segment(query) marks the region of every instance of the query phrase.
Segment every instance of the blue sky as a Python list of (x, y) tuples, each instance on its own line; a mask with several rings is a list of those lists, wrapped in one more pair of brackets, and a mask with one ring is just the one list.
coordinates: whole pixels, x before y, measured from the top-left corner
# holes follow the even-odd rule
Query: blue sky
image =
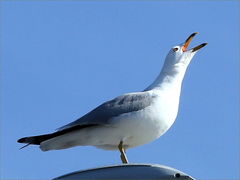
[(78, 147), (61, 151), (41, 152), (37, 146), (32, 146), (19, 151), (21, 144), (16, 143), (17, 139), (24, 136), (53, 132), (57, 128), (78, 118), (105, 101), (127, 92), (138, 91), (142, 90), (152, 82), (160, 71), (166, 54), (172, 46), (182, 43), (191, 33), (196, 31), (200, 33), (193, 41), (191, 47), (204, 42), (210, 43), (197, 53), (187, 71), (183, 84), (179, 113), (176, 122), (168, 132), (158, 140), (140, 147), (131, 149), (127, 152), (130, 162), (139, 163), (157, 163), (173, 167), (183, 171), (199, 179), (240, 179), (239, 102), (239, 31), (240, 3), (236, 1), (124, 1), (47, 1), (43, 2), (37, 1), (1, 1), (1, 49), (1, 173), (1, 179), (50, 179), (63, 174), (78, 170), (120, 163), (119, 153), (115, 151), (105, 151), (90, 147)]

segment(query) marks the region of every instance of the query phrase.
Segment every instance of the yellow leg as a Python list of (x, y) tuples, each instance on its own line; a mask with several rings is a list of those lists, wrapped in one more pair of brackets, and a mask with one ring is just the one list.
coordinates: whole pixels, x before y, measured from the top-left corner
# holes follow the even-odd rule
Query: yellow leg
[(121, 154), (121, 157), (120, 155), (122, 162), (122, 163), (127, 164), (128, 162), (127, 156), (126, 155), (125, 150), (123, 146), (123, 142), (121, 141), (118, 146), (119, 150)]

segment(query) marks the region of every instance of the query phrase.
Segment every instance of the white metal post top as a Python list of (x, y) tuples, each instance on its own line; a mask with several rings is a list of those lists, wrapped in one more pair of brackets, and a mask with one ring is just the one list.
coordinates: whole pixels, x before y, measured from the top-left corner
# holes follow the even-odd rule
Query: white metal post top
[(194, 178), (176, 169), (169, 167), (161, 165), (155, 164), (123, 164), (121, 165), (107, 166), (96, 168), (78, 171), (67, 174), (53, 179), (54, 180), (84, 180), (88, 179), (95, 180), (107, 180), (105, 179), (112, 180), (116, 179), (121, 180), (144, 180), (148, 179), (165, 180), (194, 180)]

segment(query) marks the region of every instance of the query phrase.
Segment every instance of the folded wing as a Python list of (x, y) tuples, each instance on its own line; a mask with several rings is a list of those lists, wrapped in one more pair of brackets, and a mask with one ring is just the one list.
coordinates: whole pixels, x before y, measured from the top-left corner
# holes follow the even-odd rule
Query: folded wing
[(153, 99), (153, 95), (150, 95), (149, 92), (140, 92), (136, 93), (131, 93), (120, 96), (112, 100), (106, 102), (96, 108), (80, 118), (73, 122), (59, 128), (58, 131), (76, 126), (83, 125), (90, 125), (92, 124), (97, 125), (95, 124), (102, 125), (107, 125), (111, 123), (111, 118), (116, 117), (122, 114), (140, 110), (146, 108), (146, 107), (151, 105)]

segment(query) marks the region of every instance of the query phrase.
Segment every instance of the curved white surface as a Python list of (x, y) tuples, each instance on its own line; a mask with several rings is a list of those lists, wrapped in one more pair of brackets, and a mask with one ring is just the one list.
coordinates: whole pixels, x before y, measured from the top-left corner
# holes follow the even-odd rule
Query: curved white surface
[(167, 180), (195, 180), (192, 177), (180, 171), (170, 167), (154, 164), (129, 164), (125, 165), (118, 165), (102, 167), (97, 168), (78, 171), (61, 176), (54, 179), (53, 180), (84, 180), (88, 179), (95, 180), (101, 180), (106, 179), (111, 180), (115, 179), (132, 180), (144, 180), (148, 179)]

